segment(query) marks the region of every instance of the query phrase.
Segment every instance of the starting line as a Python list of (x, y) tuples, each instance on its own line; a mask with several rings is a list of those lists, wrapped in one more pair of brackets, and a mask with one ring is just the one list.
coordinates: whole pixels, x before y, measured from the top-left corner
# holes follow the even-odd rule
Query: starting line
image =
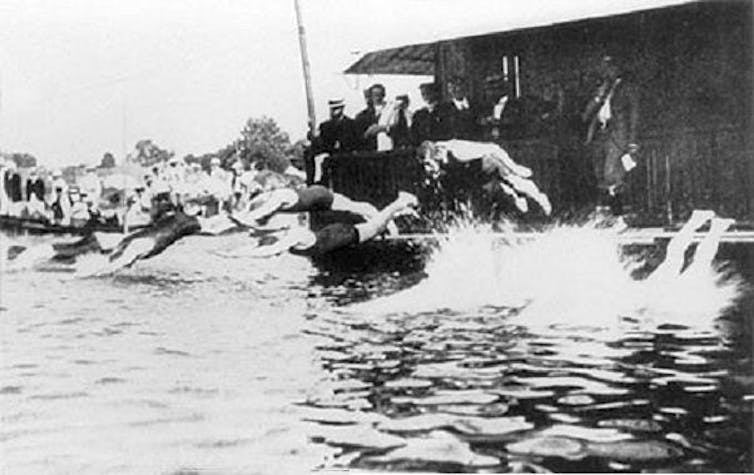
[[(676, 235), (678, 231), (671, 231), (660, 228), (644, 228), (642, 229), (630, 229), (616, 234), (616, 239), (621, 245), (644, 244), (651, 245), (660, 240), (668, 240)], [(385, 236), (384, 239), (394, 241), (435, 241), (447, 238), (447, 234), (441, 233), (408, 233), (395, 236)], [(754, 244), (754, 231), (729, 231), (722, 234), (720, 242), (740, 244)], [(488, 234), (494, 238), (520, 241), (533, 240), (544, 235), (544, 233), (530, 232), (494, 232)], [(707, 236), (707, 232), (696, 232), (693, 237), (693, 241), (699, 241)]]

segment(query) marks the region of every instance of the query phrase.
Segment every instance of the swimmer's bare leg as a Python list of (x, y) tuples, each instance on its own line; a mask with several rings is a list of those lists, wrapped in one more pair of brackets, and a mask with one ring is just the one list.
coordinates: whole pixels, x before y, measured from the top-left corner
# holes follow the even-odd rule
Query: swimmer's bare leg
[(515, 190), (528, 196), (536, 202), (542, 209), (546, 215), (550, 215), (552, 208), (550, 201), (546, 194), (540, 191), (534, 182), (528, 179), (513, 175), (503, 178), (506, 180), (512, 185)]
[(688, 220), (674, 237), (670, 241), (667, 246), (665, 259), (650, 277), (653, 278), (661, 278), (665, 276), (675, 276), (679, 275), (682, 269), (686, 250), (692, 243), (695, 231), (706, 222), (714, 217), (714, 212), (710, 210), (694, 210)]
[(360, 242), (365, 242), (373, 238), (383, 232), (394, 217), (408, 208), (414, 207), (418, 204), (418, 200), (413, 194), (405, 192), (399, 192), (398, 197), (395, 201), (388, 205), (365, 223), (356, 224), (355, 226), (359, 233)]
[[(367, 221), (376, 216), (379, 212), (379, 210), (369, 202), (355, 201), (339, 193), (333, 193), (333, 201), (331, 207), (332, 211), (347, 211), (359, 215), (366, 221)], [(386, 229), (390, 235), (398, 235), (398, 228), (392, 220), (386, 224)]]
[(511, 186), (504, 182), (500, 182), (499, 185), (503, 192), (512, 199), (513, 199), (516, 206), (522, 213), (528, 212), (528, 204), (525, 198), (519, 196), (516, 192)]
[(272, 215), (278, 211), (283, 210), (292, 206), (298, 202), (298, 195), (294, 189), (288, 188), (282, 188), (271, 191), (266, 197), (260, 206), (250, 211), (243, 213), (234, 213), (233, 218), (244, 225), (251, 227), (255, 225), (257, 221), (262, 220)]
[(691, 264), (683, 274), (703, 271), (710, 268), (713, 260), (718, 251), (721, 238), (723, 233), (729, 229), (731, 225), (735, 223), (735, 220), (727, 218), (713, 218), (711, 221), (710, 230), (704, 238), (698, 245)]

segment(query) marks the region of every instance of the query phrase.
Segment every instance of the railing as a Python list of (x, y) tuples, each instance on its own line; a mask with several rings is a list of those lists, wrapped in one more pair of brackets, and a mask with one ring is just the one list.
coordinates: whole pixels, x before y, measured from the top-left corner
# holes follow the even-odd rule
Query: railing
[(337, 155), (329, 158), (325, 163), (325, 175), (332, 189), (356, 201), (367, 201), (373, 204), (378, 208), (382, 208), (396, 198), (398, 191), (403, 190), (417, 193), (423, 179), (423, 170), (420, 162), (416, 159), (414, 150), (400, 150), (388, 152), (361, 152)]
[[(684, 220), (693, 209), (714, 209), (718, 214), (746, 221), (754, 221), (754, 155), (752, 140), (742, 127), (719, 126), (703, 129), (687, 129), (641, 136), (637, 167), (628, 177), (626, 195), (630, 211), (638, 215), (640, 224), (670, 224)], [(387, 152), (361, 152), (330, 157), (325, 164), (325, 179), (334, 190), (355, 200), (368, 201), (380, 208), (392, 201), (400, 190), (407, 190), (428, 197), (424, 171), (413, 150)], [(589, 181), (582, 176), (591, 172), (585, 161), (586, 155), (577, 144), (557, 145), (546, 139), (538, 138), (507, 141), (502, 144), (514, 160), (531, 168), (537, 185), (550, 197), (556, 213), (585, 205), (591, 191)], [(446, 202), (457, 198), (475, 185), (462, 182), (460, 187), (446, 189)]]
[(721, 215), (747, 221), (754, 220), (754, 151), (744, 129), (732, 127), (719, 127), (702, 129), (686, 129), (668, 133), (648, 135), (642, 138), (638, 167), (630, 177), (628, 195), (635, 211), (650, 219), (668, 224), (686, 219), (693, 209), (712, 209)]

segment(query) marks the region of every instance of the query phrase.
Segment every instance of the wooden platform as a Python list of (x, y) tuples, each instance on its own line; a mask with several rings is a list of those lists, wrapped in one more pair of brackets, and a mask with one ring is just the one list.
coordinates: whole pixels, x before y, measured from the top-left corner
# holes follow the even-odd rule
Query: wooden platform
[[(677, 234), (677, 231), (660, 228), (632, 228), (618, 234), (617, 239), (621, 245), (650, 245), (663, 240), (668, 240)], [(721, 242), (739, 244), (754, 244), (754, 231), (746, 230), (739, 231), (728, 231), (722, 235)], [(391, 240), (422, 241), (437, 241), (447, 236), (441, 233), (415, 233), (413, 234), (402, 234), (395, 236), (388, 236), (384, 239)], [(531, 240), (543, 235), (542, 233), (530, 232), (514, 232), (510, 233), (496, 232), (489, 235), (502, 239)], [(704, 232), (697, 232), (694, 236), (695, 241), (701, 240), (708, 234)]]

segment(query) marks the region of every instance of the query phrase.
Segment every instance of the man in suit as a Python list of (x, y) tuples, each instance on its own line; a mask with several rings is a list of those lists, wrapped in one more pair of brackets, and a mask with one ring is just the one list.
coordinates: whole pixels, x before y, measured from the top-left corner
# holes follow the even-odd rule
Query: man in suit
[(438, 88), (435, 83), (425, 83), (420, 85), (420, 91), (426, 106), (416, 111), (413, 116), (411, 128), (411, 132), (415, 145), (418, 145), (425, 141), (438, 141), (451, 139), (453, 135), (452, 127), (453, 113), (450, 104), (440, 102), (440, 96)]
[(586, 143), (593, 168), (599, 196), (597, 204), (609, 206), (614, 214), (618, 215), (622, 214), (624, 180), (627, 173), (635, 166), (634, 157), (638, 150), (636, 138), (638, 130), (639, 112), (639, 89), (622, 72), (615, 59), (610, 56), (605, 56), (600, 65), (601, 82), (582, 113), (582, 120), (588, 124)]
[(341, 152), (349, 152), (355, 150), (358, 146), (359, 140), (357, 136), (355, 123), (353, 119), (344, 114), (345, 103), (342, 98), (328, 100), (330, 119), (321, 123), (319, 127), (319, 132), (318, 136), (315, 140), (315, 154), (324, 153), (333, 154)]
[(385, 100), (386, 94), (385, 87), (381, 84), (373, 84), (368, 90), (367, 107), (356, 115), (355, 119), (356, 133), (360, 143), (359, 150), (378, 151), (378, 134), (387, 132), (378, 123), (381, 115), (387, 104)]
[(448, 91), (450, 98), (450, 108), (453, 113), (451, 122), (452, 136), (454, 138), (464, 140), (477, 140), (481, 139), (481, 129), (478, 120), (480, 111), (478, 105), (471, 101), (468, 97), (463, 79), (459, 77), (455, 77), (450, 80), (448, 84)]

